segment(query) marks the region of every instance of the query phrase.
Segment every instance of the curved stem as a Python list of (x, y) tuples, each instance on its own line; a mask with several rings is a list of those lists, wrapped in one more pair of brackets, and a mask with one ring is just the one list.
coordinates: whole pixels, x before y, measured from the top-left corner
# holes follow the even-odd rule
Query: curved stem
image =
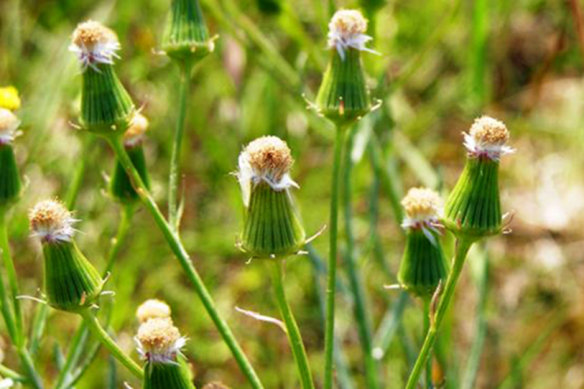
[(179, 64), (181, 75), (179, 94), (178, 119), (177, 120), (171, 154), (169, 181), (168, 208), (168, 214), (169, 224), (174, 231), (178, 231), (178, 227), (180, 223), (179, 219), (178, 192), (180, 169), (180, 161), (182, 142), (184, 136), (186, 117), (187, 100), (189, 95), (190, 77), (192, 66), (190, 62), (183, 62)]
[(82, 310), (80, 313), (90, 330), (110, 352), (121, 363), (134, 375), (138, 378), (142, 379), (144, 374), (143, 369), (120, 349), (118, 345), (115, 342), (103, 328), (95, 316), (88, 310)]
[(338, 207), (340, 172), (340, 168), (343, 142), (344, 128), (338, 125), (335, 140), (333, 170), (331, 189), (331, 194), (329, 236), (329, 250), (328, 273), (326, 296), (325, 348), (325, 361), (324, 384), (324, 389), (332, 389), (333, 385), (333, 360), (334, 338), (335, 316), (335, 289), (336, 285), (337, 253), (338, 217)]
[(346, 246), (346, 252), (344, 256), (344, 263), (347, 273), (352, 294), (353, 302), (353, 312), (356, 323), (364, 360), (366, 381), (369, 389), (379, 388), (377, 365), (372, 352), (372, 342), (371, 327), (367, 313), (367, 309), (364, 290), (361, 277), (358, 271), (355, 256), (355, 245), (353, 233), (351, 193), (352, 160), (351, 153), (353, 142), (354, 130), (352, 130), (345, 141), (343, 173), (342, 199), (344, 214), (344, 219)]
[(22, 313), (19, 298), (18, 300), (19, 290), (14, 263), (10, 253), (6, 221), (6, 208), (2, 208), (0, 211), (0, 248), (2, 252), (3, 263), (7, 276), (11, 294), (13, 306), (13, 310), (15, 325), (15, 338), (14, 340), (17, 347), (23, 346), (24, 338)]
[(300, 377), (303, 389), (314, 389), (314, 385), (308, 360), (302, 338), (297, 324), (292, 311), (288, 303), (283, 284), (284, 261), (272, 261), (274, 286), (276, 297), (280, 312), (286, 326), (288, 338)]
[(195, 268), (179, 237), (172, 229), (165, 219), (131, 161), (124, 148), (120, 139), (115, 137), (108, 137), (107, 139), (112, 147), (117, 157), (131, 179), (138, 195), (146, 208), (150, 212), (172, 251), (178, 260), (217, 329), (230, 349), (240, 368), (246, 376), (253, 388), (260, 389), (263, 387), (255, 371), (251, 365), (227, 324), (220, 315), (216, 308), (212, 298)]
[[(423, 333), (424, 335), (428, 333), (430, 326), (430, 298), (425, 297), (423, 300)], [(432, 387), (431, 378), (431, 357), (426, 361), (425, 374), (425, 387), (429, 389)]]
[(474, 241), (464, 239), (458, 239), (456, 243), (456, 249), (451, 271), (448, 276), (444, 290), (439, 302), (437, 310), (430, 322), (430, 327), (427, 333), (421, 350), (416, 361), (407, 383), (406, 389), (415, 389), (422, 371), (426, 364), (436, 340), (438, 332), (449, 308), (457, 283), (467, 255)]

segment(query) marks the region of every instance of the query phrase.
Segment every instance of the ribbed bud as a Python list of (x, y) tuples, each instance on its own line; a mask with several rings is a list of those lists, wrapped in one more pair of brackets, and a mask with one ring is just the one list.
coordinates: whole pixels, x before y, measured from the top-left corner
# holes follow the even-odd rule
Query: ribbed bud
[(266, 136), (255, 140), (249, 144), (239, 156), (239, 164), (238, 179), (241, 187), (245, 209), (244, 229), (241, 235), (241, 249), (254, 258), (272, 258), (285, 257), (297, 253), (305, 243), (305, 233), (295, 209), (289, 189), (298, 185), (290, 178), (289, 171), (293, 161), (290, 150), (285, 142), (275, 136)]
[(172, 0), (171, 7), (163, 38), (162, 48), (171, 58), (183, 61), (189, 61), (199, 59), (205, 56), (214, 50), (214, 41), (210, 37), (198, 0)]
[(171, 310), (169, 306), (163, 301), (156, 299), (147, 300), (139, 306), (136, 312), (136, 317), (140, 323), (144, 323), (151, 319), (171, 319)]
[[(150, 188), (150, 181), (143, 149), (142, 142), (145, 133), (148, 127), (148, 120), (142, 115), (137, 113), (133, 118), (129, 128), (124, 134), (123, 139), (123, 143), (126, 151), (147, 188)], [(116, 160), (110, 183), (110, 192), (115, 199), (122, 203), (132, 203), (140, 198), (133, 187), (132, 183), (124, 168), (120, 162)]]
[(186, 361), (180, 352), (181, 348), (185, 346), (186, 339), (180, 336), (178, 329), (174, 326), (169, 318), (153, 318), (142, 323), (136, 336), (136, 341), (138, 345), (138, 350), (142, 357), (146, 362), (143, 389), (194, 389), (194, 385), (191, 381)]
[(401, 285), (412, 294), (424, 298), (430, 298), (441, 280), (446, 280), (448, 268), (439, 239), (440, 232), (442, 227), (439, 223), (440, 207), (440, 198), (438, 194), (430, 189), (420, 188), (412, 188), (402, 202), (406, 215), (402, 226), (406, 231), (406, 241), (405, 248), (398, 274), (398, 279)]
[(73, 240), (73, 219), (70, 212), (59, 202), (50, 200), (38, 203), (29, 214), (30, 224), (33, 235), (40, 238), (42, 245), (44, 260), (44, 285), (46, 297), (49, 304), (57, 309), (73, 312), (89, 307), (99, 295), (103, 286), (103, 281), (97, 271), (81, 252)]
[(11, 86), (5, 87), (0, 87), (0, 108), (4, 108), (9, 110), (14, 111), (19, 109), (21, 105), (21, 101), (19, 96), (18, 91), (15, 87)]
[(500, 233), (502, 229), (502, 216), (498, 183), (499, 158), (503, 155), (513, 153), (513, 149), (506, 145), (509, 138), (509, 132), (503, 123), (489, 117), (481, 117), (475, 121), (465, 139), (464, 144), (467, 150), (467, 160), (463, 171), (449, 197), (445, 207), (444, 224), (456, 234), (471, 239), (478, 239), (482, 237)]
[(81, 123), (83, 127), (92, 132), (103, 134), (109, 134), (116, 131), (123, 131), (127, 129), (135, 109), (131, 98), (118, 78), (113, 68), (114, 58), (119, 58), (117, 52), (121, 47), (115, 33), (98, 22), (90, 21), (79, 24), (73, 34), (70, 50), (76, 54), (83, 70), (82, 79)]
[(358, 120), (372, 109), (371, 101), (361, 60), (360, 51), (374, 52), (364, 45), (373, 38), (365, 34), (367, 27), (367, 21), (358, 10), (340, 10), (335, 13), (329, 25), (328, 44), (331, 53), (330, 60), (324, 75), (315, 103), (318, 112), (332, 121), (340, 125)]
[(6, 109), (0, 108), (0, 207), (4, 207), (10, 204), (19, 198), (21, 191), (21, 182), (12, 145), (12, 142), (18, 133), (17, 130), (20, 122), (16, 116), (10, 111)]

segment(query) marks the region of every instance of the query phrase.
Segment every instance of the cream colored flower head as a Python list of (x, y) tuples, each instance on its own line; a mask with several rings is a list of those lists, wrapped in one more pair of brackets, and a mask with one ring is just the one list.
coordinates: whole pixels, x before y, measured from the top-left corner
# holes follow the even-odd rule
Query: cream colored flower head
[(411, 188), (403, 199), (401, 203), (405, 211), (405, 215), (401, 228), (414, 230), (417, 229), (421, 230), (432, 243), (436, 243), (436, 240), (432, 232), (439, 233), (441, 226), (439, 221), (442, 211), (442, 202), (440, 196), (434, 190), (426, 188)]
[(367, 29), (367, 21), (363, 16), (361, 12), (357, 10), (338, 10), (333, 16), (329, 24), (328, 41), (328, 47), (336, 49), (340, 57), (345, 60), (345, 50), (352, 48), (357, 50), (380, 54), (364, 46), (373, 39), (371, 36), (365, 34)]
[(169, 306), (163, 301), (156, 299), (147, 300), (139, 306), (136, 312), (136, 316), (139, 322), (143, 323), (151, 319), (166, 319), (171, 320), (171, 310)]
[(69, 50), (76, 54), (84, 70), (88, 67), (98, 71), (97, 64), (113, 64), (113, 58), (119, 58), (116, 52), (121, 48), (120, 44), (116, 35), (113, 31), (100, 23), (92, 20), (87, 21), (79, 24), (73, 33), (72, 39), (72, 43), (69, 47)]
[(20, 122), (16, 115), (8, 109), (0, 108), (0, 144), (10, 144), (15, 138), (18, 134), (18, 129)]
[(56, 200), (46, 200), (38, 203), (30, 210), (29, 214), (30, 226), (33, 236), (39, 237), (43, 243), (51, 243), (63, 241), (71, 241), (74, 234), (73, 224), (77, 221), (72, 216), (71, 212), (60, 202)]
[(475, 120), (468, 133), (464, 133), (464, 145), (468, 152), (469, 156), (474, 157), (482, 157), (498, 161), (502, 155), (513, 153), (515, 150), (506, 144), (509, 139), (509, 132), (504, 123), (489, 116), (483, 116)]
[(128, 147), (132, 147), (138, 144), (142, 141), (147, 130), (149, 126), (149, 122), (147, 118), (140, 113), (136, 113), (133, 117), (131, 121), (130, 125), (126, 131), (123, 136), (124, 145)]
[(268, 184), (271, 188), (277, 191), (287, 190), (291, 187), (299, 187), (291, 178), (289, 174), (290, 169), (293, 163), (291, 152), (286, 142), (275, 136), (265, 136), (255, 140), (248, 144), (240, 154), (238, 164), (239, 169), (237, 175), (241, 188), (245, 207), (248, 207), (250, 198), (252, 186), (264, 182)]
[(135, 338), (138, 347), (138, 351), (144, 360), (151, 362), (168, 363), (174, 363), (177, 356), (186, 343), (186, 338), (181, 337), (179, 330), (174, 326), (170, 320), (163, 318), (155, 318), (147, 321), (140, 325), (138, 332)]

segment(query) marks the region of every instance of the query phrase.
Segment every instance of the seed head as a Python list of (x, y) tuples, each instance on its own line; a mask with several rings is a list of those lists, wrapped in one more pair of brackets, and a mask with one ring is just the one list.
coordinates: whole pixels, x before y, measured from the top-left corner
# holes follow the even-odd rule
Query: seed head
[(140, 325), (136, 338), (139, 352), (143, 358), (149, 361), (160, 362), (171, 362), (175, 361), (176, 356), (184, 345), (186, 341), (185, 337), (181, 337), (179, 330), (174, 326), (170, 320), (163, 318), (153, 318)]
[(506, 145), (509, 138), (509, 132), (504, 123), (489, 116), (483, 116), (476, 119), (470, 129), (468, 134), (464, 134), (464, 144), (467, 149), (470, 156), (475, 157), (485, 157), (494, 160), (499, 160), (500, 156), (514, 152), (514, 149)]
[(72, 226), (76, 221), (72, 216), (71, 212), (60, 202), (56, 200), (45, 200), (36, 204), (29, 212), (30, 227), (34, 236), (38, 236), (44, 244), (46, 242), (71, 241), (74, 234), (74, 230)]
[(136, 312), (136, 317), (140, 323), (144, 323), (151, 319), (166, 319), (170, 320), (171, 310), (169, 306), (163, 301), (156, 299), (147, 300), (139, 306)]
[(7, 109), (0, 108), (0, 144), (8, 144), (12, 142), (17, 134), (17, 130), (20, 124), (20, 122), (14, 113)]
[(125, 146), (130, 147), (134, 146), (138, 144), (142, 141), (143, 137), (149, 126), (149, 122), (147, 118), (140, 113), (136, 113), (132, 119), (129, 127), (124, 134), (123, 138)]
[(239, 170), (237, 174), (242, 190), (245, 204), (247, 206), (251, 189), (251, 183), (255, 184), (264, 181), (276, 191), (284, 190), (297, 185), (289, 176), (289, 172), (293, 162), (290, 149), (284, 141), (277, 137), (273, 136), (264, 136), (249, 143), (239, 156)]
[(363, 16), (359, 10), (338, 10), (333, 16), (329, 24), (328, 41), (328, 47), (336, 49), (343, 60), (345, 57), (345, 49), (353, 48), (361, 51), (376, 52), (365, 47), (366, 43), (373, 39), (372, 37), (365, 34), (367, 27), (367, 21)]
[(404, 208), (406, 215), (402, 224), (403, 229), (421, 229), (431, 242), (435, 243), (435, 239), (431, 231), (438, 233), (441, 226), (439, 222), (439, 217), (441, 213), (441, 197), (434, 191), (427, 188), (411, 188), (401, 203)]
[(116, 53), (121, 47), (116, 34), (110, 29), (95, 21), (89, 20), (78, 25), (73, 34), (72, 39), (72, 43), (69, 49), (77, 55), (79, 60), (85, 70), (88, 66), (98, 71), (96, 64), (100, 63), (109, 64), (113, 64), (113, 57), (119, 58)]

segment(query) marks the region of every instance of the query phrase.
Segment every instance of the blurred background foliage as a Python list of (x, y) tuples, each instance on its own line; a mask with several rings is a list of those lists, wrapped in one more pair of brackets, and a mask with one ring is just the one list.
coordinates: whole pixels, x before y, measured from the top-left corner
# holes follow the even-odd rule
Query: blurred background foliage
[[(472, 353), (479, 369), (475, 388), (584, 388), (584, 164), (582, 119), (584, 110), (582, 1), (576, 0), (410, 0), (406, 1), (246, 0), (201, 0), (211, 31), (219, 35), (216, 51), (194, 70), (183, 159), (185, 212), (182, 229), (188, 251), (267, 388), (297, 388), (294, 365), (285, 336), (277, 327), (256, 321), (235, 311), (235, 306), (278, 317), (266, 267), (259, 261), (249, 262), (234, 246), (241, 223), (242, 203), (233, 173), (241, 145), (260, 135), (275, 134), (288, 140), (296, 160), (293, 176), (302, 187), (295, 194), (307, 231), (316, 232), (327, 222), (333, 133), (332, 126), (308, 110), (302, 96), (313, 98), (327, 60), (326, 29), (331, 10), (337, 7), (361, 7), (369, 17), (373, 47), (383, 55), (363, 55), (373, 95), (383, 101), (381, 109), (360, 123), (353, 151), (353, 205), (359, 264), (375, 333), (399, 300), (399, 292), (384, 290), (383, 285), (394, 283), (404, 242), (395, 216), (395, 200), (410, 186), (423, 184), (447, 191), (460, 173), (464, 159), (461, 135), (482, 112), (506, 121), (517, 153), (503, 161), (501, 183), (504, 207), (515, 212), (512, 234), (492, 239), (468, 260), (450, 322), (438, 348), (448, 387), (458, 388), (470, 369), (469, 354), (483, 338), (483, 354)], [(81, 152), (84, 135), (72, 127), (78, 112), (80, 72), (68, 47), (75, 24), (89, 18), (105, 22), (119, 34), (123, 49), (116, 67), (119, 75), (152, 124), (146, 148), (156, 199), (165, 202), (169, 158), (178, 97), (178, 69), (156, 51), (169, 5), (167, 0), (114, 1), (64, 0), (0, 0), (0, 84), (18, 87), (24, 104), (19, 112), (24, 132), (17, 142), (18, 159), (30, 185), (13, 213), (10, 231), (23, 293), (36, 296), (43, 280), (38, 246), (28, 237), (27, 209), (42, 198), (66, 195), (75, 167), (85, 158), (88, 165), (76, 210), (81, 248), (101, 268), (121, 212), (104, 191), (104, 175), (111, 171), (113, 160), (108, 148), (99, 141), (85, 154)], [(235, 388), (244, 387), (244, 380), (147, 212), (141, 211), (135, 217), (130, 237), (115, 267), (110, 288), (116, 291), (113, 326), (124, 348), (133, 350), (134, 308), (146, 298), (166, 299), (173, 308), (176, 324), (190, 339), (185, 352), (193, 363), (197, 385), (217, 379)], [(288, 260), (287, 286), (318, 380), (323, 372), (323, 334), (318, 292), (322, 285), (307, 255)], [(380, 374), (387, 388), (402, 388), (421, 339), (421, 306), (410, 299), (385, 353), (380, 353)], [(339, 292), (338, 333), (356, 389), (365, 387), (361, 353), (348, 294)], [(52, 357), (55, 344), (65, 350), (79, 319), (71, 314), (51, 312), (37, 362), (47, 379), (58, 372)], [(109, 366), (103, 352), (77, 388), (103, 388)], [(327, 232), (313, 244), (322, 257), (327, 251)], [(5, 365), (17, 367), (15, 357), (6, 349)], [(117, 387), (125, 380), (138, 385), (120, 368)], [(32, 317), (36, 304), (25, 302), (27, 317)]]

